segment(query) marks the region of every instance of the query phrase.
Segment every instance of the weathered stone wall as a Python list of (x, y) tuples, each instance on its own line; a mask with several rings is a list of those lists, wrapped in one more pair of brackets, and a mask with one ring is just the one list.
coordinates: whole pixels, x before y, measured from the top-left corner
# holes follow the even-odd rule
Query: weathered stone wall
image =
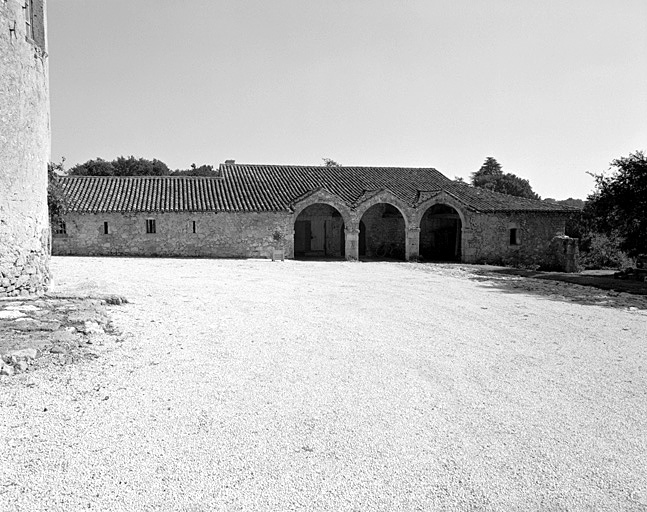
[[(466, 223), (463, 227), (463, 261), (473, 263), (486, 263), (516, 265), (540, 266), (551, 260), (549, 253), (550, 242), (557, 235), (564, 235), (566, 216), (558, 214), (520, 213), (512, 213), (480, 214), (470, 213), (465, 215)], [(510, 229), (517, 229), (517, 244), (510, 244)]]
[(25, 1), (0, 0), (0, 296), (28, 295), (43, 292), (49, 281), (49, 231), (47, 207), (47, 166), (50, 156), (50, 137), (48, 71), (47, 67), (44, 0), (34, 1), (33, 40), (27, 33)]
[[(293, 257), (293, 216), (289, 213), (189, 213), (85, 214), (71, 213), (65, 217), (66, 235), (54, 234), (52, 252), (56, 255), (109, 255), (164, 256), (241, 258), (271, 258), (271, 251), (276, 245), (271, 236), (278, 229), (287, 236), (284, 245), (287, 257)], [(155, 219), (156, 233), (146, 233), (146, 219)], [(104, 233), (104, 222), (108, 222), (108, 234)]]

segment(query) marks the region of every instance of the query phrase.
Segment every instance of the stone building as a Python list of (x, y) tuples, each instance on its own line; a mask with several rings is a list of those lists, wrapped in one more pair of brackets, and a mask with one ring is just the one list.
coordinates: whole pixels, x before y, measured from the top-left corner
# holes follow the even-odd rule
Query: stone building
[(564, 235), (565, 221), (575, 210), (560, 205), (499, 194), (452, 181), (433, 168), (324, 167), (226, 164), (219, 166), (219, 177), (66, 177), (61, 180), (72, 207), (63, 224), (56, 227), (53, 242), (53, 253), (64, 255), (137, 255), (227, 257), (268, 257), (276, 243), (272, 237), (277, 231), (285, 235), (284, 249), (288, 258), (308, 257), (358, 259), (382, 258), (408, 260), (546, 264), (555, 260), (548, 247), (555, 236)]
[(0, 0), (0, 296), (37, 294), (46, 288), (49, 280), (48, 264), (50, 235), (47, 206), (47, 166), (50, 156), (50, 132), (45, 0)]

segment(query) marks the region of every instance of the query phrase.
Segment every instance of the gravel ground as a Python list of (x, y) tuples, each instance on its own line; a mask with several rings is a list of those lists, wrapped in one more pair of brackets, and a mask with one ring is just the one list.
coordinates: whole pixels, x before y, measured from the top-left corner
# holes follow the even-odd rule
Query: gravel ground
[(127, 339), (104, 352), (100, 358), (58, 368), (45, 368), (0, 381), (0, 509), (9, 511), (142, 510), (206, 511), (219, 510), (393, 511), (402, 510), (647, 510), (647, 305), (631, 295), (606, 295), (595, 289), (514, 277), (489, 277), (466, 266), (379, 263), (91, 258), (53, 258), (57, 290), (124, 294), (131, 303), (110, 308), (111, 318)]

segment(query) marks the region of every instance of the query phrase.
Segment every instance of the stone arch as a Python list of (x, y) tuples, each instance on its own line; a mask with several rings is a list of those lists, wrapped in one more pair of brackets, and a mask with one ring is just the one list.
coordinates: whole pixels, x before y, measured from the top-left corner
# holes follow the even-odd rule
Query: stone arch
[(360, 257), (383, 259), (409, 259), (409, 241), (408, 230), (410, 223), (411, 208), (389, 191), (380, 191), (362, 201), (355, 211), (359, 229), (358, 248)]
[(359, 222), (368, 209), (377, 204), (384, 203), (389, 204), (399, 210), (404, 220), (405, 226), (405, 230), (408, 230), (411, 225), (411, 218), (413, 211), (411, 207), (401, 200), (391, 192), (387, 190), (383, 190), (374, 194), (357, 204), (355, 211), (357, 222), (357, 226), (359, 229)]
[(329, 259), (342, 258), (346, 257), (346, 227), (342, 216), (338, 209), (327, 203), (318, 202), (301, 209), (294, 219), (294, 258), (324, 258)]
[(309, 194), (293, 204), (293, 222), (295, 221), (302, 211), (312, 205), (320, 203), (328, 205), (336, 209), (341, 215), (347, 228), (356, 227), (349, 207), (343, 200), (336, 195), (331, 193), (324, 189), (320, 189)]
[[(302, 257), (306, 255), (326, 257), (345, 257), (349, 259), (355, 258), (352, 248), (349, 252), (348, 232), (353, 232), (355, 223), (349, 207), (340, 197), (322, 188), (320, 188), (302, 197), (293, 204), (293, 223), (294, 257)], [(314, 248), (311, 244), (314, 239)], [(315, 231), (313, 236), (313, 226)]]
[(419, 228), (419, 238), (418, 247), (420, 257), (427, 260), (446, 261), (464, 261), (466, 221), (464, 213), (455, 200), (446, 194), (441, 194), (419, 205), (416, 217), (416, 224)]

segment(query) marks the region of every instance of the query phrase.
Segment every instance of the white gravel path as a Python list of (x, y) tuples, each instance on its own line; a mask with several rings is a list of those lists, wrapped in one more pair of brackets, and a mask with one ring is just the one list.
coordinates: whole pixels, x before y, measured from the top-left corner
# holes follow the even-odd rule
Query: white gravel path
[(515, 287), (506, 290), (459, 267), (410, 264), (239, 260), (188, 260), (55, 257), (52, 262), (58, 289), (123, 293), (132, 303), (111, 308), (114, 323), (126, 333), (126, 341), (109, 348), (99, 359), (66, 367), (44, 369), (0, 381), (0, 511), (146, 510), (205, 511), (582, 510), (647, 510), (647, 310), (579, 304), (563, 298), (573, 286), (546, 284), (546, 294)]

